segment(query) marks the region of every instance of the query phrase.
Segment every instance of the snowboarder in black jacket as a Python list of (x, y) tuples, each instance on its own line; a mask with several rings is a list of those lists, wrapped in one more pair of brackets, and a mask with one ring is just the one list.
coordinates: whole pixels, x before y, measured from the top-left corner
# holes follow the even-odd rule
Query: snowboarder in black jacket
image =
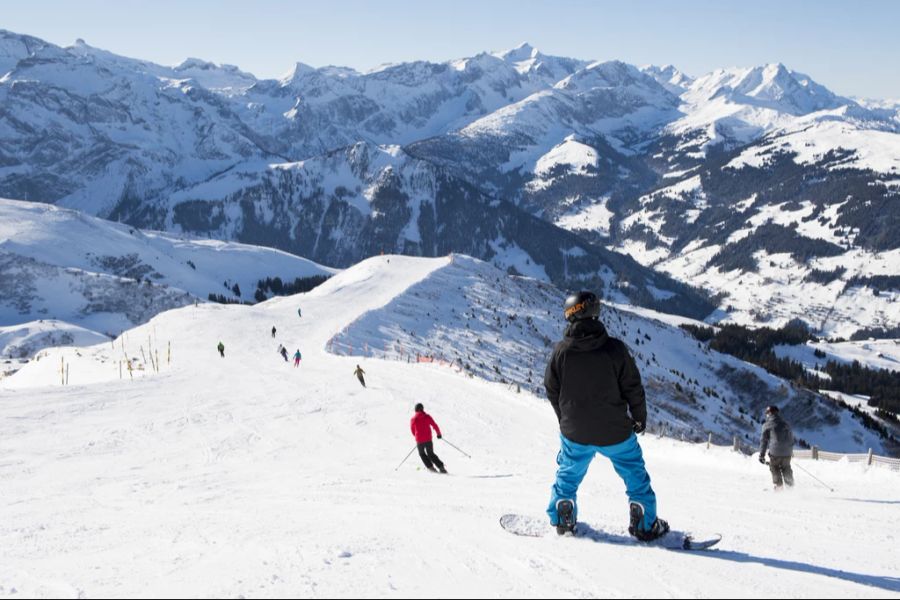
[(762, 429), (759, 456), (759, 460), (762, 464), (766, 464), (766, 453), (768, 449), (769, 459), (768, 463), (776, 491), (782, 490), (785, 483), (789, 487), (795, 485), (791, 465), (791, 461), (793, 450), (794, 438), (790, 427), (781, 415), (777, 406), (771, 405), (766, 408), (765, 419)]
[(630, 534), (643, 541), (653, 540), (669, 532), (668, 523), (656, 517), (656, 497), (651, 487), (636, 434), (645, 431), (647, 415), (645, 395), (638, 369), (625, 344), (609, 335), (599, 319), (600, 301), (592, 292), (581, 292), (568, 297), (563, 311), (569, 324), (563, 340), (556, 346), (547, 366), (544, 383), (549, 400), (558, 418), (561, 435), (561, 449), (557, 458), (559, 467), (548, 510), (551, 522), (560, 534), (574, 530), (577, 517), (576, 493), (595, 454), (600, 453), (611, 460), (616, 471), (625, 482), (630, 505)]

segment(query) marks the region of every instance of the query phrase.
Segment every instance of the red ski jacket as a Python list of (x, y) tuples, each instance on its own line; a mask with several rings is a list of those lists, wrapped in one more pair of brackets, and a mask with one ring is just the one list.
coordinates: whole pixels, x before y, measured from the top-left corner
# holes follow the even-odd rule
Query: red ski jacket
[(417, 443), (422, 443), (432, 441), (432, 437), (431, 428), (433, 427), (439, 437), (441, 434), (441, 430), (431, 416), (424, 412), (417, 412), (412, 418), (410, 422), (410, 429)]

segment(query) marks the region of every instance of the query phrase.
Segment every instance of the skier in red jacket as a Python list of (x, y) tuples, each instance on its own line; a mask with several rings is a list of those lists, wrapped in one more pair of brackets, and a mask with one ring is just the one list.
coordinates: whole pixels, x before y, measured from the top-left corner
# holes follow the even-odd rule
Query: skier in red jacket
[(419, 403), (415, 405), (415, 415), (411, 418), (410, 427), (412, 434), (415, 438), (419, 455), (428, 470), (434, 472), (436, 471), (435, 466), (440, 473), (447, 473), (443, 463), (434, 452), (431, 429), (434, 428), (438, 439), (443, 438), (440, 429), (432, 417), (424, 412), (423, 404)]

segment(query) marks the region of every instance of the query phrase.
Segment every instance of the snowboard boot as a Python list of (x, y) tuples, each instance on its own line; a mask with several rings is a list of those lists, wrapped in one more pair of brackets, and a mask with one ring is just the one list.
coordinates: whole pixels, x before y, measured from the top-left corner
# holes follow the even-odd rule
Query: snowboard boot
[(642, 523), (644, 511), (643, 506), (639, 503), (635, 502), (631, 502), (629, 506), (630, 516), (630, 521), (628, 529), (629, 534), (635, 537), (638, 537), (638, 532)]
[(556, 528), (558, 534), (563, 535), (567, 533), (574, 535), (576, 525), (575, 508), (574, 501), (567, 499), (562, 499), (557, 501), (556, 507), (559, 519)]
[(655, 540), (665, 535), (669, 530), (669, 524), (664, 520), (657, 518), (648, 531), (641, 528), (644, 515), (644, 508), (639, 502), (630, 502), (630, 524), (628, 530), (630, 534), (639, 540), (647, 542)]

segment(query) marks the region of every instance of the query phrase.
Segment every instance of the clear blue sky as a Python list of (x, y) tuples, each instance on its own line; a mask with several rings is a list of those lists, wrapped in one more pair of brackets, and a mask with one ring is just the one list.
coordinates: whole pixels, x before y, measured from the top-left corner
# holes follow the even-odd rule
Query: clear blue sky
[(367, 69), (383, 63), (423, 59), (439, 61), (512, 47), (526, 40), (546, 53), (588, 59), (620, 59), (633, 64), (672, 64), (694, 76), (723, 66), (748, 66), (777, 61), (809, 75), (839, 94), (900, 99), (900, 1), (888, 0), (748, 0), (636, 1), (430, 0), (344, 0), (292, 1), (269, 0), (171, 1), (97, 0), (59, 1), (3, 1), (0, 27), (66, 46), (83, 37), (89, 44), (120, 54), (174, 66), (188, 56), (237, 65), (259, 77), (278, 77), (299, 61), (316, 66), (332, 64)]

